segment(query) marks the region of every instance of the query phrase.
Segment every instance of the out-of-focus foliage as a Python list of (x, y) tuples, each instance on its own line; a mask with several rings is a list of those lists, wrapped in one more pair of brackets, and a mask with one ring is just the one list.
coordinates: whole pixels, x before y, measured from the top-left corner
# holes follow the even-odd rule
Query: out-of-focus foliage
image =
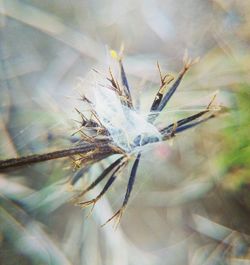
[(250, 108), (249, 104), (250, 98), (250, 89), (249, 84), (241, 87), (239, 91), (235, 95), (235, 101), (232, 110), (228, 119), (229, 126), (225, 130), (224, 139), (227, 149), (224, 150), (225, 152), (223, 156), (224, 160), (223, 162), (226, 168), (225, 171), (232, 171), (243, 168), (250, 170), (250, 148), (249, 150), (250, 136), (249, 132), (250, 126)]
[(228, 126), (225, 128), (223, 136), (222, 134), (224, 144), (223, 153), (221, 159), (221, 166), (224, 174), (222, 181), (224, 187), (232, 191), (237, 192), (237, 196), (244, 200), (242, 201), (249, 209), (250, 205), (250, 198), (249, 194), (250, 180), (250, 115), (250, 88), (249, 84), (245, 84), (240, 86), (236, 91), (232, 108), (230, 115), (227, 119)]

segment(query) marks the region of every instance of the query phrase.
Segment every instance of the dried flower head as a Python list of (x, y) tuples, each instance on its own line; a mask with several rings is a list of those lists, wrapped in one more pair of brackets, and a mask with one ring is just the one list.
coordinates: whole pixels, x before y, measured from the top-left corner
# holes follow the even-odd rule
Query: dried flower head
[[(195, 126), (209, 119), (213, 118), (218, 110), (213, 104), (215, 96), (211, 100), (206, 109), (196, 114), (180, 120), (163, 128), (159, 128), (154, 124), (157, 118), (177, 89), (183, 77), (187, 71), (197, 60), (190, 60), (188, 56), (184, 56), (184, 67), (173, 84), (167, 90), (167, 86), (175, 79), (172, 76), (167, 74), (163, 75), (158, 62), (157, 65), (160, 76), (160, 87), (154, 99), (150, 109), (147, 115), (143, 115), (135, 108), (130, 89), (121, 58), (115, 51), (111, 51), (112, 56), (116, 58), (119, 63), (121, 79), (120, 83), (115, 77), (109, 68), (109, 77), (106, 78), (106, 82), (95, 86), (88, 95), (84, 95), (83, 99), (89, 106), (92, 114), (89, 119), (79, 112), (82, 118), (82, 126), (80, 130), (84, 142), (95, 143), (98, 141), (106, 141), (112, 148), (111, 154), (118, 153), (122, 155), (119, 158), (103, 171), (101, 175), (78, 195), (79, 198), (92, 189), (107, 176), (110, 176), (99, 195), (94, 199), (87, 201), (79, 201), (76, 203), (82, 207), (90, 205), (94, 206), (95, 204), (110, 187), (116, 179), (119, 173), (128, 163), (132, 157), (136, 157), (131, 171), (125, 196), (121, 207), (107, 222), (117, 217), (118, 222), (121, 217), (128, 202), (134, 183), (142, 152), (146, 146), (153, 143), (167, 140), (174, 137), (178, 133)], [(85, 156), (79, 158), (76, 162), (80, 165), (85, 161)], [(86, 134), (86, 127), (93, 129), (91, 133)], [(105, 157), (110, 156), (108, 153)]]
[[(88, 186), (75, 197), (76, 204), (82, 207), (91, 205), (94, 207), (95, 203), (105, 194), (117, 178), (122, 169), (124, 169), (130, 160), (135, 159), (133, 163), (124, 199), (121, 207), (107, 222), (115, 218), (119, 221), (129, 200), (133, 187), (142, 153), (145, 147), (153, 143), (169, 140), (177, 134), (215, 117), (220, 108), (214, 105), (215, 95), (211, 100), (205, 109), (193, 115), (184, 118), (160, 129), (156, 124), (157, 117), (165, 107), (177, 89), (183, 77), (188, 70), (197, 60), (191, 60), (186, 54), (184, 57), (184, 64), (183, 68), (175, 80), (171, 75), (162, 73), (159, 63), (157, 65), (160, 77), (160, 86), (153, 100), (147, 115), (140, 113), (135, 106), (131, 95), (131, 91), (123, 65), (122, 58), (115, 51), (111, 51), (111, 55), (118, 60), (120, 71), (120, 82), (115, 78), (110, 68), (109, 75), (104, 82), (95, 84), (94, 88), (90, 89), (82, 96), (82, 101), (89, 106), (90, 115), (87, 115), (77, 110), (81, 118), (80, 127), (76, 132), (80, 136), (78, 142), (72, 147), (66, 149), (40, 155), (36, 155), (0, 161), (0, 170), (8, 168), (67, 156), (73, 158), (75, 167), (80, 168), (71, 180), (71, 184), (74, 184), (92, 164), (104, 159), (115, 154), (119, 154), (119, 157), (112, 163)], [(108, 178), (103, 188), (97, 197), (88, 201), (81, 201), (82, 196), (99, 184), (104, 178)]]

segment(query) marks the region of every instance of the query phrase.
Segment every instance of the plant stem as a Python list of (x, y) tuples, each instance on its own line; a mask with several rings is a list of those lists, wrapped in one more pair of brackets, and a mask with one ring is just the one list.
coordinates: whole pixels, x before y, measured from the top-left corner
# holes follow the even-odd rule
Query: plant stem
[[(66, 149), (59, 150), (42, 154), (36, 154), (28, 156), (21, 157), (19, 158), (15, 158), (4, 160), (0, 160), (0, 170), (16, 167), (23, 166), (35, 163), (51, 160), (65, 157), (69, 157), (75, 155), (80, 154), (84, 155), (85, 154), (91, 159), (95, 159), (95, 156), (106, 156), (109, 154), (116, 153), (112, 147), (106, 143), (104, 144), (89, 143), (91, 144), (87, 144), (70, 148)], [(91, 154), (87, 155), (88, 152), (92, 152)], [(94, 153), (91, 151), (98, 151), (98, 153), (94, 152)], [(83, 155), (83, 159), (85, 158)]]

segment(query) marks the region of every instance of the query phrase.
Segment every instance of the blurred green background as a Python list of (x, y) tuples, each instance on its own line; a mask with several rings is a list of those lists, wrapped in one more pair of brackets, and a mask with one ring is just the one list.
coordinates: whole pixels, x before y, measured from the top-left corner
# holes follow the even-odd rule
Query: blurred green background
[[(170, 143), (157, 145), (146, 153), (141, 163), (132, 197), (120, 224), (115, 231), (110, 224), (100, 227), (120, 205), (125, 192), (129, 171), (125, 171), (111, 190), (95, 207), (91, 216), (87, 218), (88, 212), (73, 205), (70, 200), (73, 194), (66, 180), (74, 174), (70, 158), (52, 161), (0, 174), (0, 264), (8, 265), (45, 264), (55, 265), (74, 264), (142, 265), (209, 264), (249, 264), (250, 254), (250, 146), (249, 126), (250, 76), (250, 1), (237, 0), (144, 0), (106, 0), (102, 1), (56, 0), (33, 1), (1, 0), (0, 5), (0, 159), (60, 149), (70, 145), (69, 137), (77, 126), (73, 119), (77, 117), (74, 108), (80, 105), (76, 88), (81, 77), (85, 87), (92, 81), (90, 71), (94, 68), (106, 73), (113, 64), (109, 55), (109, 48), (119, 50), (122, 44), (125, 48), (124, 65), (135, 97), (141, 102), (141, 108), (146, 111), (152, 101), (153, 96), (159, 87), (159, 78), (156, 65), (158, 60), (164, 71), (176, 75), (182, 69), (183, 52), (187, 49), (191, 57), (201, 57), (200, 62), (189, 71), (161, 119), (169, 124), (178, 118), (195, 113), (200, 106), (205, 106), (215, 91), (219, 91), (217, 101), (229, 109), (227, 113), (179, 136)], [(99, 174), (108, 161), (93, 167), (88, 175), (83, 178), (78, 189)], [(102, 188), (102, 184), (85, 198), (91, 198)]]

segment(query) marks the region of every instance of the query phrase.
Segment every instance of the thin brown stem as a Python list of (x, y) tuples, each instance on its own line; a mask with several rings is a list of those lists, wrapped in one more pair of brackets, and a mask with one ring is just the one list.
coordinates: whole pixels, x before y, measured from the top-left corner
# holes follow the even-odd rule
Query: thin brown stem
[(31, 164), (50, 160), (67, 157), (80, 154), (83, 155), (88, 153), (91, 152), (90, 156), (87, 155), (89, 159), (94, 159), (96, 158), (92, 156), (96, 153), (92, 151), (98, 150), (98, 153), (103, 155), (104, 157), (108, 155), (108, 154), (117, 153), (117, 150), (114, 150), (112, 146), (107, 143), (97, 144), (93, 144), (89, 143), (91, 144), (86, 144), (66, 149), (59, 150), (47, 153), (41, 154), (36, 154), (28, 156), (21, 157), (19, 158), (15, 158), (4, 160), (0, 160), (0, 170), (2, 170), (15, 167), (25, 166)]

